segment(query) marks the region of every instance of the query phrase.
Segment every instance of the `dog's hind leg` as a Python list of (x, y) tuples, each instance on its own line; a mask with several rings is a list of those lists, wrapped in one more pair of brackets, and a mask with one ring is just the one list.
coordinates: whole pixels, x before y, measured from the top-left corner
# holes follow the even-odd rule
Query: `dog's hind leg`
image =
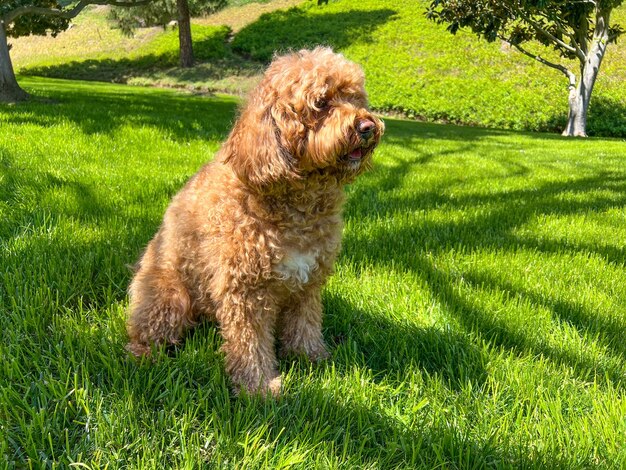
[(192, 311), (189, 293), (183, 283), (177, 270), (166, 267), (158, 267), (154, 261), (152, 244), (150, 244), (141, 262), (140, 267), (133, 280), (130, 287), (130, 313), (127, 322), (127, 328), (129, 336), (128, 350), (138, 356), (149, 354), (152, 346), (162, 344), (174, 344), (178, 343), (185, 331), (195, 323)]

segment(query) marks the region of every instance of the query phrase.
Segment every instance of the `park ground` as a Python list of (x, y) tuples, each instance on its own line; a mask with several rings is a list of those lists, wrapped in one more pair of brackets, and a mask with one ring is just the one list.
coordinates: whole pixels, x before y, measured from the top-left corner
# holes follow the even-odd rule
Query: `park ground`
[[(424, 112), (401, 82), (386, 95), (377, 60), (367, 60), (367, 43), (397, 32), (398, 62), (409, 58), (404, 11), (384, 2), (346, 2), (351, 12), (342, 16), (340, 0), (318, 11), (310, 1), (295, 11), (282, 9), (238, 23), (210, 18), (196, 22), (206, 57), (189, 76), (172, 64), (170, 31), (147, 30), (128, 40), (105, 28), (96, 10), (81, 19), (128, 47), (89, 58), (76, 48), (61, 49), (81, 23), (54, 40), (60, 49), (37, 56), (36, 38), (14, 46), (21, 84), (36, 98), (29, 103), (0, 108), (0, 467), (11, 468), (412, 468), (626, 468), (626, 212), (626, 151), (623, 137), (563, 138), (550, 131), (559, 118), (557, 97), (546, 114), (520, 112), (507, 121), (506, 114), (494, 109), (489, 122), (475, 122), (484, 106), (467, 95), (463, 102), (447, 104), (423, 82)], [(210, 159), (228, 133), (243, 94), (257, 79), (268, 54), (254, 27), (297, 22), (305, 15), (327, 15), (314, 24), (355, 17), (369, 28), (336, 38), (344, 52), (365, 65), (372, 98), (387, 113), (385, 134), (373, 169), (349, 187), (342, 252), (324, 294), (324, 333), (332, 358), (317, 366), (300, 359), (280, 361), (286, 389), (278, 400), (231, 395), (219, 348), (222, 341), (214, 324), (201, 324), (176, 350), (159, 352), (154, 361), (137, 362), (124, 351), (129, 268), (158, 227), (167, 202), (200, 166)], [(596, 121), (596, 130), (618, 129), (621, 98), (615, 91), (622, 65), (609, 62), (599, 102), (617, 104), (608, 124)], [(512, 72), (499, 82), (517, 100), (527, 96)], [(476, 51), (491, 64), (512, 61), (509, 51)], [(475, 80), (475, 92), (492, 79), (487, 71)], [(482, 127), (458, 126), (458, 115)], [(391, 117), (400, 115), (440, 122), (421, 122)], [(245, 11), (271, 7), (250, 3)], [(535, 71), (517, 65), (519, 75)], [(66, 79), (73, 74), (92, 81)], [(440, 53), (441, 67), (450, 60)], [(438, 43), (451, 47), (443, 35)]]

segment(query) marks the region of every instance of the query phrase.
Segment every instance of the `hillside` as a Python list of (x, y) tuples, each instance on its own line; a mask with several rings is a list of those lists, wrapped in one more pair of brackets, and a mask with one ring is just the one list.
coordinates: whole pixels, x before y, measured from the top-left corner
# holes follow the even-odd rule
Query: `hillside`
[[(320, 43), (331, 44), (365, 67), (371, 104), (378, 109), (399, 111), (405, 115), (426, 120), (530, 130), (558, 130), (563, 126), (567, 112), (566, 80), (563, 75), (533, 61), (500, 43), (485, 43), (467, 32), (460, 32), (455, 36), (425, 18), (426, 1), (399, 2), (391, 0), (343, 0), (330, 3), (326, 8), (319, 8), (306, 1), (301, 7), (265, 15), (239, 32), (232, 43), (234, 49), (253, 58), (268, 61), (274, 50), (302, 47)], [(626, 47), (621, 43), (610, 47), (597, 83), (591, 108), (589, 133), (626, 136)], [(614, 20), (626, 24), (626, 6), (614, 13)]]
[[(538, 64), (500, 43), (486, 43), (463, 31), (452, 37), (443, 27), (425, 20), (425, 1), (399, 2), (388, 0), (337, 0), (320, 7), (308, 0), (295, 7), (283, 9), (298, 2), (282, 0), (265, 4), (250, 3), (229, 9), (215, 16), (195, 21), (200, 62), (192, 71), (176, 68), (176, 35), (174, 31), (142, 30), (132, 41), (109, 29), (101, 10), (93, 10), (78, 19), (74, 28), (56, 38), (16, 40), (13, 54), (16, 65), (22, 74), (75, 78), (186, 88), (196, 91), (245, 94), (256, 82), (264, 64), (277, 51), (327, 43), (364, 66), (367, 76), (367, 86), (372, 105), (380, 111), (396, 113), (422, 120), (524, 130), (557, 131), (563, 126), (567, 112), (565, 80), (562, 74)], [(621, 41), (609, 48), (597, 82), (590, 110), (589, 134), (626, 137), (626, 45)], [(615, 12), (614, 19), (626, 25), (625, 5)]]

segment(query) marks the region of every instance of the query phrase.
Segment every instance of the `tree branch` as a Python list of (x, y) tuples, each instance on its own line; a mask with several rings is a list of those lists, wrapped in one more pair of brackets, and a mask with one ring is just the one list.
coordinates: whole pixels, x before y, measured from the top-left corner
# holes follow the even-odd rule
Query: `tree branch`
[[(586, 55), (576, 42), (576, 47), (566, 43), (547, 31), (543, 28), (536, 22), (529, 17), (525, 15), (521, 15), (524, 19), (529, 24), (538, 32), (542, 34), (548, 38), (556, 44), (568, 51), (575, 54), (579, 59), (580, 61), (584, 62), (586, 59)], [(559, 32), (568, 36), (571, 36), (565, 31), (559, 29)]]
[(154, 0), (134, 0), (130, 1), (112, 0), (81, 0), (74, 7), (68, 10), (30, 6), (19, 7), (5, 14), (1, 19), (7, 25), (11, 23), (21, 16), (28, 14), (35, 14), (60, 17), (66, 19), (71, 19), (75, 17), (88, 5), (108, 5), (126, 7), (141, 6), (149, 3)]
[(503, 40), (510, 44), (523, 54), (541, 63), (542, 64), (555, 69), (565, 74), (568, 79), (570, 86), (575, 86), (576, 82), (576, 78), (573, 72), (572, 72), (566, 67), (562, 65), (551, 62), (536, 54), (531, 53), (524, 48), (518, 44), (513, 43), (505, 37), (499, 37)]
[(75, 18), (85, 7), (91, 3), (90, 0), (81, 0), (75, 7), (70, 10), (66, 10), (42, 7), (28, 6), (19, 7), (5, 14), (3, 20), (6, 26), (21, 16), (28, 14), (37, 14), (55, 16), (68, 19)]
[(580, 44), (575, 33), (570, 33), (560, 25), (558, 21), (555, 21), (555, 25), (558, 31), (563, 35), (569, 37), (576, 55), (581, 63), (587, 59), (587, 55), (586, 51), (587, 47), (587, 42), (585, 37), (581, 34), (581, 40), (586, 44), (582, 45)]

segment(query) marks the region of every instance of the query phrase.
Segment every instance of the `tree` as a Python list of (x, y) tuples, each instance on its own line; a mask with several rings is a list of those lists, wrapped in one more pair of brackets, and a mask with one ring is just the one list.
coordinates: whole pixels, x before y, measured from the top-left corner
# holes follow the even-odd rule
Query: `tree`
[[(610, 24), (611, 12), (624, 0), (579, 0), (575, 1), (553, 0), (477, 0), (432, 0), (426, 14), (428, 18), (439, 23), (449, 23), (447, 30), (454, 34), (462, 27), (469, 27), (474, 33), (488, 41), (503, 40), (525, 55), (564, 74), (568, 81), (568, 95), (569, 110), (567, 124), (562, 134), (566, 136), (586, 136), (587, 114), (593, 88), (608, 44), (613, 43), (624, 31), (619, 24)], [(563, 58), (578, 61), (578, 75), (565, 65), (547, 59), (530, 49), (537, 47), (537, 43), (530, 45), (531, 40), (552, 48)]]
[(179, 48), (180, 52), (179, 61), (181, 67), (191, 67), (194, 63), (191, 28), (191, 16), (197, 16), (205, 14), (211, 14), (227, 5), (227, 0), (157, 0), (143, 7), (137, 8), (131, 11), (126, 9), (112, 9), (111, 16), (125, 34), (133, 35), (135, 28), (149, 26), (167, 26), (173, 19), (178, 21)]
[(26, 100), (29, 95), (18, 85), (10, 55), (9, 37), (18, 37), (32, 34), (43, 35), (50, 33), (54, 36), (68, 27), (70, 19), (74, 18), (87, 6), (93, 4), (103, 5), (107, 4), (127, 7), (146, 4), (154, 0), (81, 0), (77, 1), (39, 0), (3, 0), (0, 4), (0, 102), (14, 102)]

